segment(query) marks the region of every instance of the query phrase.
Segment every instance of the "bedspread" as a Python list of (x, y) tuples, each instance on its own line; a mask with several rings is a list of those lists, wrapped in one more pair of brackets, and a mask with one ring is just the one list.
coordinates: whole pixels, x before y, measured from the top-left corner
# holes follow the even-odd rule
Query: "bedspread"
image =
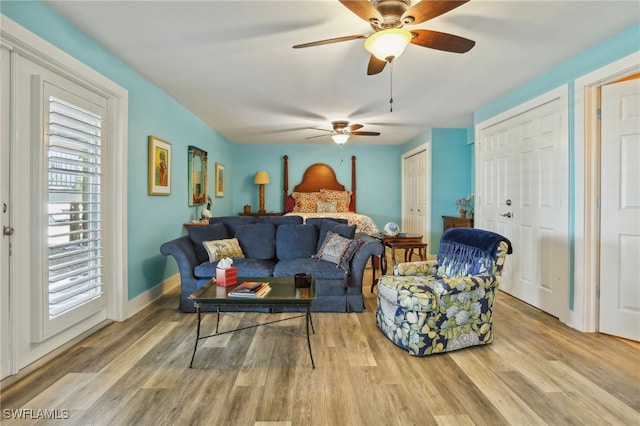
[(286, 215), (294, 215), (301, 216), (306, 224), (306, 218), (315, 218), (326, 217), (347, 219), (349, 224), (350, 225), (356, 224), (356, 232), (362, 232), (370, 235), (379, 232), (379, 229), (371, 218), (365, 215), (351, 212), (316, 213), (292, 213), (286, 213)]

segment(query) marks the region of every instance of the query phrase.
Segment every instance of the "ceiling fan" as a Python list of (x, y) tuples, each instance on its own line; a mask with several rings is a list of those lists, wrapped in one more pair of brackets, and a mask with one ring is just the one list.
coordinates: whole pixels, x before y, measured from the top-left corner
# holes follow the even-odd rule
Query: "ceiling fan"
[(307, 139), (329, 136), (339, 145), (346, 143), (350, 136), (379, 136), (380, 132), (360, 131), (357, 130), (365, 126), (358, 124), (352, 124), (350, 125), (348, 121), (332, 121), (332, 126), (333, 130), (317, 129), (328, 133), (328, 134), (319, 135), (306, 138)]
[(371, 34), (359, 34), (317, 41), (293, 46), (293, 48), (304, 48), (359, 39), (365, 39), (364, 48), (372, 54), (368, 65), (367, 74), (371, 75), (379, 73), (383, 70), (386, 64), (391, 62), (401, 54), (409, 43), (420, 46), (455, 53), (464, 53), (468, 51), (475, 45), (475, 41), (451, 34), (423, 29), (407, 30), (403, 26), (421, 23), (446, 13), (460, 6), (470, 0), (447, 0), (441, 1), (423, 0), (411, 6), (411, 0), (338, 0), (346, 7), (359, 17), (368, 22), (375, 32)]

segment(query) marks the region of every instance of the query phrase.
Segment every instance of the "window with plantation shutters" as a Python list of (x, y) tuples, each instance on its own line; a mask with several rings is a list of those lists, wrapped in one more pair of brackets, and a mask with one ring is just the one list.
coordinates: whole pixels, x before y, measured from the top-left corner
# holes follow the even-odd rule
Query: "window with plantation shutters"
[(48, 244), (49, 320), (54, 318), (102, 296), (102, 233), (101, 190), (102, 126), (102, 118), (96, 114), (50, 95), (49, 100), (48, 192)]
[(48, 258), (49, 318), (52, 319), (99, 297), (103, 294), (102, 285), (101, 178), (102, 138), (102, 118), (96, 114), (50, 95), (49, 100), (48, 188)]

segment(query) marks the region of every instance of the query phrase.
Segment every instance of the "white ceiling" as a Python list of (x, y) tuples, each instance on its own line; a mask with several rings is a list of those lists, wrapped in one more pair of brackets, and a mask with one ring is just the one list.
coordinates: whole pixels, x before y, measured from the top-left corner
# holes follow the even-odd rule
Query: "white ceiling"
[(336, 0), (236, 1), (204, 1), (46, 1), (48, 5), (93, 39), (163, 90), (228, 139), (237, 143), (333, 143), (330, 138), (305, 139), (322, 133), (309, 128), (316, 127), (330, 129), (331, 120), (344, 120), (365, 125), (361, 130), (382, 132), (378, 137), (351, 137), (349, 144), (400, 144), (433, 127), (470, 127), (473, 123), (473, 111), (640, 21), (640, 1), (573, 1), (473, 0), (446, 14), (408, 29), (429, 29), (451, 33), (477, 41), (476, 46), (466, 54), (448, 53), (412, 45), (393, 63), (393, 112), (389, 112), (390, 84), (390, 65), (379, 75), (366, 76), (369, 54), (363, 49), (363, 39), (303, 49), (293, 49), (292, 45), (330, 38), (371, 32), (371, 27)]

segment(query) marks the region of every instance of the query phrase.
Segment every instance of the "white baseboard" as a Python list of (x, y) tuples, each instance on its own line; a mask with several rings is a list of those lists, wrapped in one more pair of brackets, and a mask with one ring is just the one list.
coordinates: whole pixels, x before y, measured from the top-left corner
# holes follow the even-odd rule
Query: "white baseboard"
[(156, 300), (164, 295), (174, 288), (180, 285), (180, 274), (175, 274), (159, 284), (131, 300), (128, 301), (125, 310), (125, 317), (128, 318), (140, 311)]

